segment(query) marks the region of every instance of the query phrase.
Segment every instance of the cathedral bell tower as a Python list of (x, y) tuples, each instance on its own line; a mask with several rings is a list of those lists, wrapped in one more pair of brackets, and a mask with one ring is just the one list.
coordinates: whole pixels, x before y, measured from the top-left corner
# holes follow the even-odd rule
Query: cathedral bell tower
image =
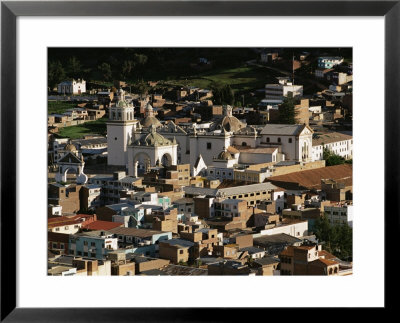
[(136, 125), (138, 121), (134, 119), (134, 108), (132, 103), (128, 103), (125, 99), (125, 93), (121, 88), (118, 94), (119, 96), (119, 100), (117, 104), (109, 108), (109, 120), (107, 123), (108, 164), (108, 165), (123, 166), (127, 167), (128, 160), (127, 149), (132, 140), (132, 132), (136, 129)]

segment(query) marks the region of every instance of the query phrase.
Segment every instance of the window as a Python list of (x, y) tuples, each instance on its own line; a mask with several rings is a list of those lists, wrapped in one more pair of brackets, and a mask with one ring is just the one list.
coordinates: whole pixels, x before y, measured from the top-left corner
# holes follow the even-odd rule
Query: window
[(289, 138), (288, 141), (290, 143), (292, 143), (292, 138)]
[(212, 145), (211, 144), (209, 141), (207, 144), (207, 149), (210, 150), (211, 150)]
[(87, 257), (88, 256), (88, 252), (84, 252), (84, 256)]
[(182, 254), (183, 254), (183, 250), (179, 250), (179, 253)]
[(91, 242), (91, 246), (95, 246), (95, 242)]
[(268, 136), (266, 139), (267, 144), (268, 143), (270, 142), (270, 138)]
[(280, 142), (281, 144), (281, 138), (279, 136), (277, 140), (279, 144)]
[(56, 249), (57, 247), (57, 243), (53, 243), (52, 246), (53, 244), (53, 249)]
[(82, 256), (82, 253), (83, 252), (79, 251), (76, 253), (80, 256)]
[(60, 229), (59, 228), (55, 228), (55, 231), (59, 231)]
[(88, 241), (84, 241), (84, 245), (87, 246), (88, 245)]

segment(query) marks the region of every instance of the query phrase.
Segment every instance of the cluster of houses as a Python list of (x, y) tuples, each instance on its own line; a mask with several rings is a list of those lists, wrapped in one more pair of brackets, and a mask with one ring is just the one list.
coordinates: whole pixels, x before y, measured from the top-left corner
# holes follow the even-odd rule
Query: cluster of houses
[[(352, 165), (348, 163), (327, 167), (324, 158), (325, 149), (350, 161), (353, 155), (353, 141), (350, 128), (339, 127), (337, 122), (351, 112), (341, 98), (304, 97), (302, 85), (295, 85), (287, 78), (279, 78), (276, 84), (266, 84), (265, 98), (256, 112), (266, 117), (257, 125), (248, 123), (245, 115), (256, 111), (213, 105), (211, 91), (192, 87), (178, 88), (175, 102), (170, 102), (160, 95), (130, 96), (122, 88), (115, 92), (98, 92), (98, 99), (107, 117), (107, 136), (88, 136), (82, 139), (54, 138), (49, 142), (49, 153), (56, 166), (48, 183), (48, 275), (318, 275), (352, 275), (352, 259), (339, 259), (324, 249), (324, 242), (315, 238), (315, 224), (324, 215), (332, 225), (353, 226)], [(277, 124), (281, 103), (289, 95), (297, 99), (298, 124)], [(332, 68), (341, 64), (337, 58), (321, 58), (321, 68)], [(85, 174), (85, 164), (100, 156), (108, 162), (97, 168), (95, 164)]]

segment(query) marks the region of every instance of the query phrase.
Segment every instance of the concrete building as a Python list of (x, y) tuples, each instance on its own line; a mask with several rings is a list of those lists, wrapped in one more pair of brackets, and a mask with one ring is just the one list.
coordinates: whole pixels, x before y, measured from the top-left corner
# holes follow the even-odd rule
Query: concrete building
[(294, 97), (302, 97), (303, 95), (303, 86), (301, 85), (294, 85), (291, 81), (290, 83), (289, 78), (282, 77), (284, 78), (278, 78), (278, 84), (266, 84), (265, 87), (265, 99), (268, 100), (278, 100), (282, 102), (284, 98), (289, 96), (289, 92)]
[(324, 215), (328, 218), (330, 223), (333, 225), (341, 225), (346, 224), (350, 226), (351, 227), (353, 227), (353, 205), (352, 205), (345, 203), (334, 203), (333, 205), (329, 206), (324, 206)]
[(98, 230), (100, 231), (92, 231), (83, 233), (79, 233), (70, 235), (69, 244), (69, 254), (77, 256), (89, 257), (99, 259), (104, 259), (107, 254), (110, 250), (118, 250), (118, 239), (114, 237), (112, 232), (106, 231)]

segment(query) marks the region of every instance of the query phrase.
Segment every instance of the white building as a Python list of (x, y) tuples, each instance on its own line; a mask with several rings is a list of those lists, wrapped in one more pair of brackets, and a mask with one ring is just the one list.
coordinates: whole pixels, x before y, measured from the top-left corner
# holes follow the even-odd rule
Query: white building
[(148, 103), (145, 110), (145, 118), (138, 123), (130, 113), (126, 105), (120, 101), (117, 107), (113, 107), (110, 115), (112, 119), (107, 123), (108, 137), (108, 160), (110, 165), (125, 165), (130, 176), (136, 176), (153, 166), (166, 165), (191, 164), (191, 175), (202, 175), (208, 169), (207, 174), (212, 176), (211, 171), (220, 171), (220, 179), (232, 179), (234, 167), (239, 164), (252, 164), (283, 161), (310, 162), (312, 158), (312, 137), (313, 131), (309, 126), (301, 125), (268, 124), (263, 127), (247, 125), (232, 115), (232, 108), (228, 106), (224, 107), (224, 114), (220, 119), (210, 123), (205, 127), (195, 124), (177, 126), (172, 121), (168, 121), (163, 124), (154, 116), (152, 106)]
[(289, 93), (292, 93), (293, 97), (302, 97), (303, 95), (303, 86), (301, 85), (294, 85), (291, 81), (290, 83), (288, 78), (278, 78), (279, 83), (277, 84), (266, 84), (265, 87), (265, 99), (268, 100), (279, 100), (283, 101), (284, 98), (289, 96)]
[(120, 90), (120, 100), (116, 106), (110, 107), (109, 114), (109, 120), (107, 123), (107, 143), (108, 151), (107, 155), (108, 159), (108, 165), (125, 166), (127, 167), (128, 161), (128, 145), (130, 145), (132, 141), (132, 134), (136, 129), (138, 121), (134, 119), (134, 108), (132, 104), (128, 104), (125, 100), (125, 96), (123, 90)]
[(353, 205), (339, 204), (337, 205), (329, 206), (325, 206), (324, 208), (324, 212), (325, 216), (329, 219), (329, 222), (333, 225), (340, 225), (347, 224), (351, 227), (353, 227)]
[(335, 132), (331, 132), (329, 133), (314, 133), (312, 141), (312, 161), (321, 160), (323, 159), (324, 148), (327, 149), (333, 153), (339, 155), (347, 160), (352, 159), (353, 153), (353, 141), (352, 136), (341, 133)]
[(285, 155), (285, 160), (299, 161), (308, 162), (312, 160), (312, 137), (313, 131), (309, 126), (305, 125), (268, 124), (261, 130), (261, 145), (273, 147), (276, 146), (280, 147), (280, 151)]
[(297, 237), (307, 236), (308, 234), (308, 221), (297, 221), (299, 222), (294, 222), (289, 224), (285, 224), (279, 225), (273, 228), (260, 231), (260, 236), (265, 235), (272, 235), (284, 233), (292, 236)]
[(61, 94), (81, 94), (86, 92), (86, 81), (82, 79), (76, 79), (78, 80), (73, 79), (68, 81), (64, 81), (58, 84), (58, 93)]

